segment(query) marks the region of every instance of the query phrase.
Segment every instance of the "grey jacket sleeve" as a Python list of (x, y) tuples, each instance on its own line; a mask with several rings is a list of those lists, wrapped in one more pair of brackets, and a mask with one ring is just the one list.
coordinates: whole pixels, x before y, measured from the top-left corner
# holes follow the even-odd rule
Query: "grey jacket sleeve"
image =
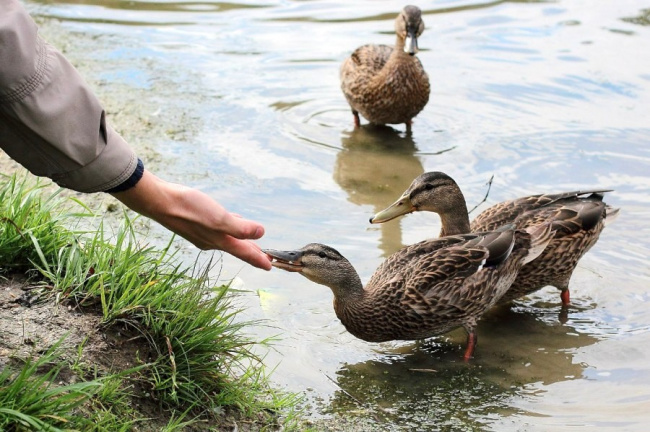
[(106, 123), (104, 110), (96, 97), (77, 71), (60, 53), (37, 35), (37, 26), (18, 0), (0, 0), (0, 147), (10, 156), (36, 175), (49, 177), (60, 186), (82, 192), (106, 191), (120, 185), (134, 173), (138, 162), (135, 154), (126, 142)]

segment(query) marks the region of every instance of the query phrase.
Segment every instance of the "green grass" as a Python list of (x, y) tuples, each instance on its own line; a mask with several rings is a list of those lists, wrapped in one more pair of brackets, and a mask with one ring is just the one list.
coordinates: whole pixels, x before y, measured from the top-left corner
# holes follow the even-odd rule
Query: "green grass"
[(58, 191), (44, 198), (44, 183), (30, 183), (24, 175), (22, 179), (15, 176), (0, 178), (0, 272), (15, 271), (27, 271), (33, 268), (31, 263), (39, 259), (34, 243), (38, 241), (41, 245), (41, 251), (46, 260), (53, 260), (58, 250), (73, 238), (73, 233), (64, 228), (64, 221), (89, 215), (88, 209), (79, 203), (83, 212), (73, 214), (65, 213), (60, 210), (61, 200)]
[[(49, 430), (56, 431), (68, 424), (72, 423), (75, 410), (88, 401), (101, 385), (98, 381), (89, 381), (63, 386), (57, 386), (53, 385), (63, 367), (63, 363), (56, 363), (62, 353), (58, 350), (61, 340), (38, 359), (28, 358), (22, 368), (17, 370), (7, 366), (0, 374), (0, 430), (6, 430), (11, 426), (15, 427), (20, 426), (35, 430)], [(74, 422), (83, 426), (90, 426), (90, 421), (86, 419)], [(50, 369), (43, 373), (36, 373), (43, 368)]]
[[(42, 286), (41, 294), (70, 304), (87, 313), (101, 313), (101, 329), (127, 328), (138, 336), (148, 360), (133, 358), (141, 364), (137, 371), (115, 371), (99, 377), (95, 366), (61, 361), (58, 345), (38, 360), (28, 360), (18, 376), (7, 367), (0, 377), (0, 426), (26, 424), (39, 430), (48, 430), (46, 426), (59, 427), (75, 421), (73, 429), (94, 430), (128, 430), (142, 418), (132, 409), (130, 387), (143, 388), (170, 415), (166, 430), (182, 430), (190, 425), (209, 425), (227, 409), (235, 409), (243, 416), (253, 419), (262, 428), (272, 429), (279, 425), (289, 429), (298, 421), (294, 409), (299, 399), (295, 395), (277, 392), (269, 386), (262, 361), (251, 351), (256, 344), (266, 344), (270, 341), (253, 341), (243, 335), (243, 330), (255, 323), (235, 321), (238, 310), (232, 306), (229, 286), (215, 285), (210, 278), (211, 264), (196, 269), (183, 265), (173, 251), (171, 242), (161, 250), (140, 244), (132, 222), (125, 212), (124, 221), (115, 233), (109, 233), (100, 220), (96, 230), (75, 231), (70, 228), (79, 224), (79, 218), (91, 216), (91, 212), (79, 200), (74, 201), (81, 211), (71, 213), (69, 204), (56, 193), (46, 195), (43, 184), (34, 184), (13, 175), (0, 184), (0, 254), (1, 272), (21, 272), (38, 276)], [(62, 367), (67, 367), (84, 381), (68, 386), (52, 386)], [(16, 389), (28, 382), (37, 398), (33, 401)], [(44, 362), (55, 362), (60, 362), (47, 373), (36, 374)], [(78, 359), (84, 350), (79, 347)], [(87, 429), (86, 421), (94, 427)]]
[(90, 431), (129, 431), (139, 420), (130, 405), (129, 394), (124, 377), (145, 367), (141, 366), (103, 377), (98, 377), (69, 384), (61, 384), (62, 371), (70, 372), (73, 366), (63, 359), (64, 352), (61, 348), (65, 336), (39, 356), (33, 355), (25, 359), (23, 366), (9, 365), (0, 372), (0, 430), (18, 430), (57, 431), (79, 430)]

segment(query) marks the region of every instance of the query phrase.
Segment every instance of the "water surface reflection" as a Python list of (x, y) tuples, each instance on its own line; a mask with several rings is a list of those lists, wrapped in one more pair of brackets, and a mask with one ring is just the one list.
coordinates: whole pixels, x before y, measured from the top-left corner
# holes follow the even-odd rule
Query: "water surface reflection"
[(479, 326), (479, 354), (472, 364), (464, 364), (460, 358), (464, 336), (460, 331), (454, 332), (446, 339), (399, 345), (392, 349), (386, 349), (381, 357), (363, 362), (343, 365), (336, 373), (336, 382), (339, 388), (327, 410), (342, 415), (351, 410), (363, 410), (371, 414), (379, 424), (386, 423), (399, 427), (438, 428), (442, 425), (474, 429), (489, 425), (497, 412), (501, 416), (516, 413), (509, 405), (510, 400), (532, 383), (550, 384), (583, 378), (586, 365), (576, 362), (572, 354), (577, 349), (596, 343), (598, 339), (587, 334), (579, 333), (572, 326), (545, 323), (529, 311), (515, 311), (508, 308), (501, 308), (490, 313)]
[[(332, 244), (352, 261), (364, 281), (368, 279), (385, 255), (404, 245), (438, 234), (439, 226), (433, 215), (418, 214), (377, 227), (368, 225), (368, 218), (389, 203), (422, 171), (445, 171), (460, 183), (470, 207), (484, 197), (486, 180), (495, 175), (487, 205), (527, 194), (599, 187), (616, 189), (608, 200), (623, 212), (578, 266), (570, 285), (574, 304), (562, 325), (556, 289), (545, 290), (491, 315), (480, 324), (478, 354), (470, 365), (459, 363), (464, 334), (457, 332), (419, 344), (367, 344), (348, 335), (333, 314), (330, 290), (280, 272), (264, 273), (225, 256), (221, 275), (250, 293), (240, 298), (247, 308), (242, 318), (265, 319), (269, 326), (255, 329), (255, 336), (282, 335), (267, 359), (277, 384), (324, 401), (307, 414), (345, 419), (365, 430), (410, 429), (482, 430), (562, 430), (571, 429), (645, 431), (650, 420), (646, 407), (650, 396), (650, 277), (648, 236), (650, 232), (650, 72), (650, 32), (647, 1), (493, 1), (447, 0), (420, 2), (428, 28), (422, 37), (419, 57), (432, 81), (431, 99), (407, 135), (401, 127), (351, 129), (352, 119), (338, 84), (338, 65), (353, 49), (368, 42), (393, 44), (392, 21), (404, 4), (393, 0), (345, 1), (242, 0), (223, 2), (63, 0), (27, 2), (41, 18), (55, 18), (66, 34), (61, 43), (84, 67), (106, 99), (120, 97), (141, 112), (114, 110), (108, 116), (161, 176), (201, 188), (232, 210), (264, 222), (267, 232), (260, 245), (286, 250), (314, 241)], [(191, 262), (197, 252), (188, 248), (183, 251)], [(163, 132), (141, 136), (138, 130)], [(346, 392), (363, 402), (360, 406)]]

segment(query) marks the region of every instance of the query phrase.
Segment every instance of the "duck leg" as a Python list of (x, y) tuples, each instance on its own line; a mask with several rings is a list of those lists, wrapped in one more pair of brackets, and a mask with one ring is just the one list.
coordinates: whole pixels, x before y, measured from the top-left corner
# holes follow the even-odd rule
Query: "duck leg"
[(568, 288), (562, 290), (560, 295), (563, 307), (565, 307), (569, 305), (570, 303), (570, 292)]
[(358, 112), (353, 110), (352, 112), (354, 117), (354, 126), (356, 127), (360, 127), (361, 124), (359, 114)]
[(473, 332), (468, 334), (467, 341), (467, 345), (463, 358), (464, 361), (467, 362), (473, 357), (474, 351), (477, 344), (477, 336), (475, 332)]
[(570, 302), (570, 296), (569, 285), (571, 277), (571, 271), (567, 272), (563, 272), (557, 275), (555, 279), (554, 283), (550, 283), (550, 285), (554, 286), (561, 291), (560, 296), (563, 307), (569, 306)]
[(475, 348), (476, 347), (478, 338), (475, 330), (476, 326), (476, 323), (473, 323), (473, 325), (465, 325), (464, 327), (468, 335), (467, 338), (466, 349), (463, 358), (465, 362), (468, 362), (473, 356)]
[(561, 311), (559, 317), (559, 321), (564, 325), (568, 320), (568, 311), (570, 303), (570, 292), (568, 288), (561, 290), (560, 296), (562, 302)]
[(561, 300), (562, 304), (560, 313), (559, 314), (559, 321), (563, 324), (568, 321), (568, 311), (570, 304), (570, 292), (568, 287), (569, 283), (570, 275), (565, 278), (558, 284), (558, 288), (561, 290), (560, 295)]

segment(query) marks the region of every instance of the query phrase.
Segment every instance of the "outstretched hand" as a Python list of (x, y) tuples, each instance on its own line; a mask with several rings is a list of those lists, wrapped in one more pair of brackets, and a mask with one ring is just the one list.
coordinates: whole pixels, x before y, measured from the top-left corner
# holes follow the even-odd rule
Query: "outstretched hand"
[(135, 211), (158, 222), (203, 250), (217, 249), (228, 253), (256, 267), (266, 270), (271, 270), (270, 260), (252, 240), (258, 239), (264, 235), (264, 229), (262, 225), (229, 212), (208, 195), (198, 190), (163, 181), (145, 169), (143, 176), (136, 186), (126, 191), (113, 194), (116, 198)]

